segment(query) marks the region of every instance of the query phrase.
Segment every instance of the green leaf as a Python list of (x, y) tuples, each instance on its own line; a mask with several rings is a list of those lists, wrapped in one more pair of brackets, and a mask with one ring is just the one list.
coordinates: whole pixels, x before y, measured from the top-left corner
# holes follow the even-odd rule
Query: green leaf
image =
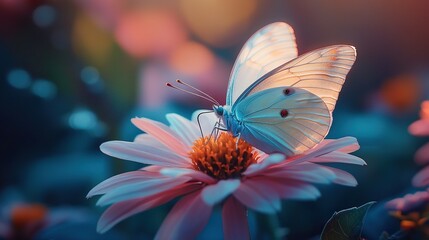
[(321, 240), (361, 240), (361, 233), (365, 216), (368, 210), (375, 202), (369, 202), (357, 208), (355, 207), (335, 212), (325, 225), (321, 235)]

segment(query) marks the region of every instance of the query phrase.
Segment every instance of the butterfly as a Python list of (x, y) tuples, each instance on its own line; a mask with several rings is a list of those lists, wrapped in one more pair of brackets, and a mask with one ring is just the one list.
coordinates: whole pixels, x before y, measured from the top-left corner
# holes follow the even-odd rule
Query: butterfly
[(247, 40), (240, 52), (234, 65), (230, 77), (226, 97), (226, 105), (213, 105), (214, 113), (222, 120), (221, 127), (266, 153), (282, 153), (287, 156), (300, 154), (312, 148), (322, 141), (328, 133), (332, 123), (332, 113), (348, 72), (356, 59), (356, 49), (349, 45), (335, 45), (322, 48), (298, 56), (294, 32), (288, 24), (281, 22), (277, 22), (268, 25), (259, 30)]

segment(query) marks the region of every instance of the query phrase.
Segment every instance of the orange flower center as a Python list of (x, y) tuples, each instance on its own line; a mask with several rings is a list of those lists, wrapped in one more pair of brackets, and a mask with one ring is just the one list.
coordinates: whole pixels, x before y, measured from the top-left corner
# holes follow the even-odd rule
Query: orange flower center
[(222, 132), (218, 138), (210, 137), (204, 137), (195, 141), (192, 150), (189, 154), (191, 160), (194, 168), (195, 169), (205, 173), (208, 175), (218, 179), (239, 178), (249, 165), (257, 162), (259, 156), (254, 150), (252, 146), (243, 140), (234, 138), (230, 133)]

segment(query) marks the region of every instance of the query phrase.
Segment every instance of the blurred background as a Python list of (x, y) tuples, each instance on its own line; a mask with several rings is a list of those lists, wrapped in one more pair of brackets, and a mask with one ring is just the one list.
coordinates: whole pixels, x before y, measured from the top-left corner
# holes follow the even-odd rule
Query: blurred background
[[(164, 115), (172, 111), (188, 117), (195, 109), (211, 107), (210, 103), (165, 87), (165, 82), (181, 79), (207, 92), (223, 104), (230, 70), (242, 45), (259, 28), (276, 21), (288, 22), (294, 29), (300, 54), (322, 47), (335, 44), (350, 44), (357, 48), (358, 57), (341, 92), (329, 138), (355, 136), (362, 147), (356, 154), (366, 160), (369, 166), (345, 168), (355, 175), (359, 183), (359, 187), (321, 186), (323, 196), (315, 202), (283, 201), (283, 212), (273, 217), (253, 213), (249, 215), (254, 239), (271, 239), (274, 231), (286, 230), (288, 239), (307, 239), (317, 236), (333, 212), (370, 201), (379, 201), (375, 208), (382, 212), (384, 202), (411, 190), (411, 178), (421, 167), (414, 163), (414, 152), (429, 139), (411, 136), (406, 128), (419, 117), (420, 103), (429, 97), (429, 33), (428, 22), (429, 2), (392, 0), (362, 1), (321, 0), (317, 1), (259, 0), (178, 0), (74, 0), (66, 1), (44, 0), (0, 0), (0, 143), (1, 156), (0, 179), (0, 233), (8, 228), (17, 229), (27, 219), (47, 218), (52, 224), (32, 235), (39, 239), (151, 239), (173, 203), (157, 208), (128, 219), (102, 236), (95, 232), (96, 222), (103, 209), (95, 207), (95, 200), (84, 198), (91, 188), (107, 177), (142, 166), (104, 156), (97, 147), (103, 142), (116, 139), (132, 141), (139, 132), (130, 122), (131, 117), (148, 117), (165, 122)], [(202, 234), (201, 239), (219, 239), (218, 231), (222, 228), (218, 211)], [(372, 230), (380, 232), (386, 227), (373, 225)], [(11, 211), (20, 203), (21, 211)]]

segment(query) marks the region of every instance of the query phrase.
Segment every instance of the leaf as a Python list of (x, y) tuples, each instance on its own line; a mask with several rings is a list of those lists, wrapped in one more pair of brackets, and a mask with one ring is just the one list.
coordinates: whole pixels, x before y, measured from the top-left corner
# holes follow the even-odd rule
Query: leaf
[(365, 216), (368, 210), (375, 202), (369, 202), (357, 208), (355, 207), (335, 212), (325, 225), (321, 235), (321, 240), (361, 240), (361, 233)]

